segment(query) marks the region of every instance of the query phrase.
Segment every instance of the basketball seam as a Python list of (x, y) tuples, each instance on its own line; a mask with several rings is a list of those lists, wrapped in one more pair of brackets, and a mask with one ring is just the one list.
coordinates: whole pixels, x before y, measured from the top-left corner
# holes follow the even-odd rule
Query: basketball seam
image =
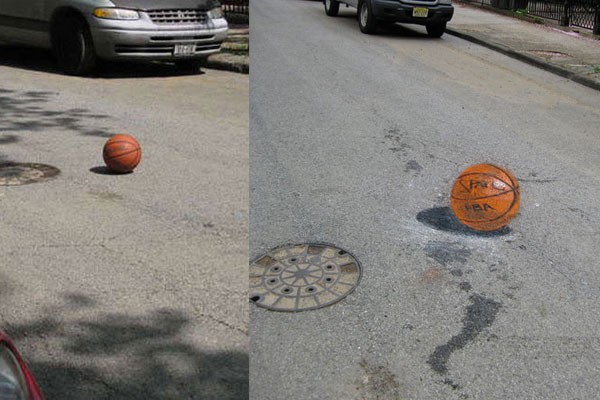
[[(518, 187), (518, 182), (513, 181), (512, 177), (511, 176), (508, 172), (494, 164), (487, 164), (501, 171), (508, 177), (512, 184), (513, 188), (515, 188), (515, 191)], [(516, 176), (515, 179), (516, 181)]]
[[(108, 147), (105, 147), (103, 150), (103, 152), (112, 147), (112, 145)], [(136, 150), (140, 150), (142, 148), (138, 146), (135, 147)], [(120, 143), (114, 143), (117, 145)]]
[(137, 155), (136, 163), (134, 164), (138, 165), (141, 160), (141, 157), (142, 153), (140, 148)]
[(122, 157), (123, 156), (128, 155), (135, 152), (137, 152), (141, 149), (133, 149), (135, 150), (127, 151), (129, 152), (119, 154), (119, 155), (108, 158), (105, 158), (105, 161), (108, 161), (113, 159)]
[(110, 144), (117, 143), (125, 142), (133, 144), (138, 143), (131, 140), (125, 139), (121, 139), (111, 140), (109, 139), (106, 144), (106, 145)]
[(511, 190), (500, 193), (493, 195), (486, 196), (474, 198), (468, 199), (470, 198), (461, 198), (451, 195), (451, 199), (460, 200), (477, 200), (490, 198), (500, 196), (511, 193), (515, 193), (515, 191), (516, 190), (512, 189)]

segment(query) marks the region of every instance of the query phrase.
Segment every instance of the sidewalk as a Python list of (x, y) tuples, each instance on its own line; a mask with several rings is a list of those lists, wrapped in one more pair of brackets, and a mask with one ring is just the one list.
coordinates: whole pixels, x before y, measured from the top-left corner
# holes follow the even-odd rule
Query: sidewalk
[(600, 40), (577, 33), (573, 30), (547, 24), (541, 25), (530, 22), (465, 3), (455, 3), (455, 13), (446, 30), (447, 34), (451, 34), (498, 51), (512, 57), (534, 65), (594, 89), (600, 90)]
[(208, 68), (237, 72), (249, 74), (249, 30), (248, 26), (230, 25), (228, 36), (224, 43), (220, 52), (216, 54), (209, 56), (206, 66)]

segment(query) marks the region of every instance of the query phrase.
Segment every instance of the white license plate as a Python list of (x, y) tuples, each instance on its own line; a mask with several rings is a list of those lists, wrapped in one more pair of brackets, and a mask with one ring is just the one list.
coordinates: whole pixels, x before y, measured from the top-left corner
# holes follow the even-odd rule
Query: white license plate
[(424, 18), (426, 18), (428, 15), (428, 11), (430, 11), (426, 8), (414, 8), (413, 11), (413, 17)]
[(186, 56), (193, 55), (195, 54), (196, 46), (195, 44), (176, 44), (174, 47), (173, 55), (176, 56)]

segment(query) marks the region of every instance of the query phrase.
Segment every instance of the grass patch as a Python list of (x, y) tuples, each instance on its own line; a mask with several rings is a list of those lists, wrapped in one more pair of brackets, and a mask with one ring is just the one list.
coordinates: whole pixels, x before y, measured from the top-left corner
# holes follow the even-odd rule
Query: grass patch
[(247, 55), (249, 52), (249, 45), (246, 43), (227, 43), (227, 42), (223, 44), (222, 51), (223, 52), (231, 54), (240, 55)]

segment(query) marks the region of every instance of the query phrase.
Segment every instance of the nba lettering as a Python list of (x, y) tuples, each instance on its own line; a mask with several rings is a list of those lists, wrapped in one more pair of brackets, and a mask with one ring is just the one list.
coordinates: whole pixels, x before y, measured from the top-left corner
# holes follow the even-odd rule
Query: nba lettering
[(465, 190), (465, 191), (470, 193), (473, 189), (482, 188), (484, 189), (488, 187), (489, 182), (485, 181), (477, 180), (469, 180), (469, 184), (468, 187), (461, 181), (459, 181), (461, 185)]
[(495, 208), (488, 204), (465, 204), (465, 209), (468, 211), (485, 211), (483, 212), (490, 211), (490, 210), (495, 211)]
[(488, 184), (488, 182), (484, 181), (471, 180), (470, 179), (469, 184), (470, 189), (479, 188), (487, 188)]

